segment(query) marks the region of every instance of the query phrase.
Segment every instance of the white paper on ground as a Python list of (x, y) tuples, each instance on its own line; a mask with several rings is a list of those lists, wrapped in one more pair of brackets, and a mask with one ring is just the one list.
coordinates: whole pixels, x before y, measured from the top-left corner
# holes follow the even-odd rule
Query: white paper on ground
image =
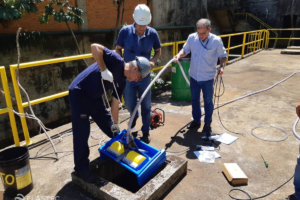
[(201, 162), (208, 163), (214, 163), (215, 158), (220, 158), (221, 156), (217, 153), (213, 151), (194, 151), (194, 154), (199, 158), (197, 159)]
[(229, 145), (236, 141), (236, 140), (240, 138), (231, 135), (227, 133), (224, 133), (219, 136), (221, 137), (219, 137), (215, 140), (226, 144)]

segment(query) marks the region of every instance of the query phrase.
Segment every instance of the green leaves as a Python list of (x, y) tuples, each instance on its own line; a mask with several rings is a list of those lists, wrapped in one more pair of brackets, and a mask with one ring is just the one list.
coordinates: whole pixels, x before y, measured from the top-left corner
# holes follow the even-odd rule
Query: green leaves
[[(79, 26), (81, 26), (84, 22), (81, 16), (83, 12), (80, 8), (70, 6), (67, 0), (48, 0), (49, 4), (45, 5), (45, 11), (43, 15), (39, 17), (39, 21), (42, 25), (49, 22), (49, 17), (52, 16), (55, 21), (60, 22), (73, 22)], [(46, 0), (5, 0), (0, 6), (0, 19), (7, 20), (19, 20), (22, 16), (22, 12), (34, 13), (38, 11), (36, 4)]]
[(16, 20), (20, 18), (21, 17), (21, 13), (13, 6), (7, 5), (9, 4), (3, 4), (5, 5), (0, 5), (0, 19), (8, 20), (8, 19), (12, 20)]
[[(79, 8), (70, 6), (67, 0), (63, 1), (55, 0), (51, 0), (49, 1), (52, 2), (45, 6), (45, 12), (40, 18), (40, 23), (48, 23), (50, 15), (51, 16), (53, 16), (54, 21), (56, 21), (60, 23), (63, 22), (73, 22), (78, 25), (81, 26), (84, 22), (82, 18), (80, 16), (82, 15), (83, 11)], [(52, 7), (56, 4), (55, 8), (57, 8), (57, 10)]]
[(43, 14), (49, 15), (53, 15), (54, 9), (52, 6), (52, 3), (51, 3), (45, 6), (45, 13)]
[(35, 1), (29, 0), (17, 0), (19, 1), (15, 1), (15, 5), (14, 5), (17, 10), (24, 11), (29, 13), (33, 13), (37, 11), (37, 7), (35, 3), (33, 2)]
[(24, 12), (33, 13), (37, 11), (37, 7), (35, 3), (41, 2), (41, 0), (7, 0), (9, 1), (4, 1), (4, 3), (2, 4), (0, 4), (0, 19), (9, 20), (17, 20), (21, 18), (22, 16), (22, 12)]
[(44, 13), (43, 15), (39, 17), (39, 20), (40, 24), (44, 24), (49, 22), (49, 15), (48, 15)]

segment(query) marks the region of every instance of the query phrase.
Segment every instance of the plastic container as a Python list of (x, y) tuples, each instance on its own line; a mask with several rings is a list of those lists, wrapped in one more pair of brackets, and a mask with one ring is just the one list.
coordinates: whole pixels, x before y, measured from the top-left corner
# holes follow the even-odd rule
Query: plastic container
[[(135, 168), (127, 164), (121, 160), (118, 163), (130, 171), (136, 176), (138, 184), (141, 186), (145, 184), (150, 178), (155, 171), (166, 161), (166, 153), (164, 149), (160, 151), (149, 145), (135, 138), (134, 139), (134, 140), (138, 148), (142, 150), (143, 151), (138, 151), (138, 153), (146, 157), (146, 158), (139, 166)], [(101, 159), (105, 159), (108, 157), (114, 160), (117, 158), (117, 157), (105, 150), (115, 141), (120, 141), (121, 143), (126, 144), (126, 136), (124, 136), (121, 142), (120, 140), (122, 137), (127, 132), (125, 129), (122, 131), (117, 135), (105, 144), (99, 148), (100, 157)]]
[(4, 186), (5, 192), (6, 197), (15, 197), (19, 194), (22, 194), (24, 196), (32, 190), (33, 186), (32, 178), (29, 160), (29, 152), (27, 147), (13, 147), (0, 152), (0, 173), (2, 182)]
[[(190, 86), (189, 86), (184, 77), (178, 64), (178, 63), (173, 62), (172, 65), (172, 77), (171, 75), (172, 83), (172, 99), (177, 100), (186, 101), (191, 100)], [(179, 60), (188, 79), (190, 80), (189, 72), (190, 66), (190, 58), (181, 58)]]

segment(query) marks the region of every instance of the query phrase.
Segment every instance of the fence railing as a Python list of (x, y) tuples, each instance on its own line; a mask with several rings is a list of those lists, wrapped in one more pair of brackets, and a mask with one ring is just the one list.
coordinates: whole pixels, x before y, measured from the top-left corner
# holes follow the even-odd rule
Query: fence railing
[(6, 104), (7, 108), (0, 109), (0, 114), (3, 114), (8, 113), (9, 115), (10, 122), (13, 135), (15, 145), (18, 146), (20, 146), (19, 138), (17, 130), (16, 122), (14, 114), (12, 110), (13, 110), (13, 108), (10, 93), (8, 85), (8, 83), (5, 69), (2, 65), (0, 68), (0, 70), (1, 80), (3, 88), (5, 99)]
[[(258, 50), (262, 48), (267, 48), (268, 46), (269, 31), (265, 30), (259, 30), (255, 31), (224, 35), (219, 36), (224, 40), (227, 40), (226, 46), (227, 56), (230, 56), (229, 52), (233, 50), (241, 47), (241, 54), (237, 55), (243, 59), (248, 52), (245, 51), (246, 48), (251, 50), (250, 53)], [(60, 58), (38, 61), (18, 64), (20, 70), (39, 66), (71, 61), (84, 59), (87, 58), (92, 58), (92, 54), (86, 54)], [(24, 113), (24, 108), (28, 106), (28, 102), (23, 102), (21, 96), (20, 88), (17, 82), (16, 72), (17, 66), (15, 63), (14, 65), (10, 65), (10, 70), (18, 109), (19, 113)], [(60, 98), (68, 95), (68, 91), (58, 93), (29, 101), (31, 105), (34, 105)], [(10, 115), (11, 124), (13, 131), (14, 140), (16, 146), (20, 146), (19, 138), (17, 132), (16, 125), (13, 113), (8, 110), (4, 108), (0, 110), (0, 114), (7, 113), (7, 111)], [(25, 117), (20, 116), (26, 146), (32, 143), (31, 142), (27, 124)], [(7, 107), (12, 109), (12, 105), (10, 100), (6, 76), (2, 78), (2, 74), (6, 74), (4, 69), (0, 69), (2, 81), (4, 85), (7, 102)], [(179, 51), (179, 46), (187, 41), (179, 41), (177, 42), (173, 42), (162, 44), (162, 47), (172, 46), (172, 53), (174, 57)], [(243, 39), (239, 45), (231, 46), (235, 37), (239, 37)], [(162, 70), (163, 66), (154, 68), (152, 71)]]
[[(299, 28), (295, 28), (293, 29), (266, 29), (270, 32), (271, 30), (271, 35), (272, 36), (267, 39), (272, 41), (271, 42), (271, 43), (274, 42), (273, 48), (285, 48), (291, 45), (300, 45), (300, 30)], [(273, 34), (272, 33), (273, 31), (277, 31), (278, 33), (278, 37), (277, 37)], [(293, 44), (294, 43), (296, 44)]]
[[(252, 21), (257, 22), (255, 23), (259, 25), (259, 29), (267, 29), (271, 31), (275, 36), (276, 37), (278, 37), (278, 34), (276, 30), (275, 30), (269, 25), (254, 15), (250, 13), (234, 13), (235, 17), (245, 17), (245, 20), (250, 21), (251, 21), (252, 18)], [(275, 42), (273, 47), (275, 48), (276, 44), (276, 40)]]

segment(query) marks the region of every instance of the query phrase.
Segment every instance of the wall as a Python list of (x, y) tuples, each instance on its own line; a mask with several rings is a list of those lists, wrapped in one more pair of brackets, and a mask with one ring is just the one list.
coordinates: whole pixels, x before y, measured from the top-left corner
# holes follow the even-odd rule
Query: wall
[(187, 1), (181, 0), (167, 0), (165, 1), (153, 1), (152, 5), (153, 15), (153, 27), (174, 26), (194, 26), (199, 19), (204, 18), (209, 18), (212, 23), (212, 33), (219, 34), (230, 31), (229, 18), (227, 10), (241, 9), (241, 0), (191, 0)]
[[(85, 11), (83, 15), (83, 19), (88, 22), (83, 25), (83, 29), (114, 29), (116, 25), (117, 13), (117, 6), (112, 3), (114, 1), (100, 0), (69, 0), (69, 4), (72, 6), (77, 6)], [(43, 14), (45, 5), (49, 3), (49, 1), (45, 1), (37, 4), (38, 9), (38, 13), (24, 13), (23, 17), (19, 20), (11, 22), (8, 28), (4, 28), (1, 24), (0, 27), (0, 33), (16, 33), (18, 27), (22, 27), (24, 31), (28, 32), (35, 31), (59, 31), (68, 30), (68, 29), (65, 23), (60, 23), (56, 22), (50, 17), (49, 23), (41, 25), (39, 22), (39, 17)], [(123, 23), (127, 22), (127, 24), (134, 23), (132, 15), (135, 8), (137, 4), (145, 4), (148, 2), (145, 0), (126, 0), (125, 7), (124, 18)], [(76, 25), (70, 21), (71, 30), (78, 30), (81, 28)], [(86, 27), (87, 24), (89, 25)]]
[(274, 28), (283, 28), (285, 23), (283, 19), (285, 14), (286, 15), (297, 15), (296, 26), (294, 27), (300, 27), (300, 1), (298, 0), (242, 0), (242, 7), (241, 11), (244, 12), (252, 13), (253, 14)]
[(237, 9), (241, 8), (241, 0), (207, 0), (207, 5), (208, 5), (207, 9), (210, 11), (219, 10), (224, 10)]
[[(23, 13), (23, 17), (19, 20), (11, 21), (8, 28), (4, 28), (0, 23), (0, 33), (16, 33), (19, 27), (23, 27), (22, 28), (24, 32), (39, 31), (57, 31), (66, 30), (68, 29), (66, 24), (64, 23), (55, 22), (51, 16), (48, 24), (40, 24), (39, 22), (39, 18), (44, 12), (44, 7), (50, 2), (46, 1), (45, 2), (39, 3), (37, 4), (38, 10), (36, 13)], [(72, 30), (78, 30), (78, 26), (71, 22), (69, 24)], [(76, 4), (75, 0), (69, 0), (69, 4), (74, 7)]]
[(207, 0), (191, 0), (187, 1), (181, 0), (166, 0), (164, 1), (152, 1), (153, 23), (153, 27), (174, 26), (195, 26), (196, 22), (201, 18), (207, 18)]

